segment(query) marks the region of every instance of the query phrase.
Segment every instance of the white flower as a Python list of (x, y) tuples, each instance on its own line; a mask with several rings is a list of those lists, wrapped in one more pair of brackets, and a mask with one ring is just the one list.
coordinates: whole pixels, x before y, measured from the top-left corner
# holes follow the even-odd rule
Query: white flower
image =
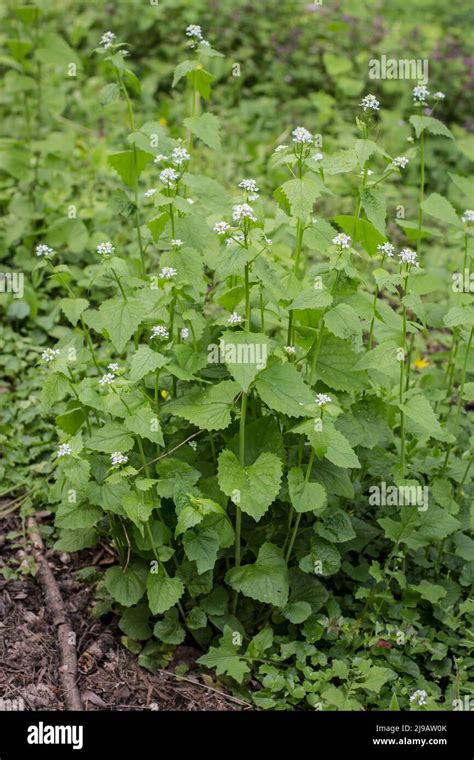
[(252, 193), (248, 195), (248, 200), (252, 202), (255, 201), (259, 200), (259, 194), (257, 193)]
[(177, 249), (182, 247), (183, 245), (183, 241), (180, 239), (172, 239), (171, 242), (172, 247)]
[(295, 347), (291, 345), (286, 345), (288, 346), (284, 346), (284, 351), (288, 354), (294, 354), (296, 353), (296, 349)]
[(190, 332), (188, 328), (187, 327), (183, 327), (180, 331), (180, 336), (182, 340), (185, 340), (189, 338)]
[(176, 276), (178, 271), (171, 267), (163, 267), (160, 272), (159, 275), (160, 278), (169, 280)]
[(116, 40), (116, 36), (113, 32), (109, 31), (105, 33), (102, 35), (100, 42), (104, 49), (108, 49), (113, 45), (115, 38)]
[(175, 169), (171, 168), (166, 168), (161, 171), (159, 177), (160, 181), (164, 184), (170, 185), (175, 182), (178, 178), (178, 174)]
[(114, 373), (118, 372), (119, 368), (119, 367), (118, 363), (113, 362), (108, 364), (107, 369), (111, 370), (109, 371), (113, 373)]
[(282, 144), (278, 146), (277, 146), (274, 151), (276, 153), (278, 153), (284, 150), (289, 146)]
[(362, 176), (364, 176), (366, 172), (367, 176), (370, 176), (374, 174), (373, 170), (368, 169), (366, 170), (362, 170), (360, 174)]
[(411, 249), (407, 247), (401, 250), (399, 254), (399, 258), (402, 263), (406, 263), (412, 265), (419, 266), (417, 260), (417, 256), (416, 252)]
[(197, 442), (193, 440), (191, 441), (189, 441), (189, 445), (195, 452), (197, 449)]
[(324, 157), (322, 153), (321, 152), (317, 152), (311, 156), (311, 160), (318, 162), (322, 161)]
[(146, 191), (145, 190), (144, 196), (148, 198), (153, 196), (157, 191), (156, 188), (151, 188)]
[(424, 103), (429, 95), (429, 91), (425, 85), (418, 85), (413, 88), (412, 96), (413, 94), (413, 100), (415, 104), (420, 103)]
[(112, 465), (124, 464), (129, 461), (128, 460), (128, 456), (119, 451), (114, 451), (110, 456)]
[(242, 188), (248, 192), (257, 193), (259, 192), (259, 189), (254, 179), (244, 179), (239, 183), (239, 187)]
[(188, 198), (186, 199), (187, 201), (190, 205), (194, 204), (195, 201), (191, 198)]
[(377, 248), (384, 256), (393, 257), (394, 250), (394, 246), (390, 243), (386, 242), (388, 243), (378, 244)]
[(59, 445), (56, 455), (57, 458), (60, 458), (64, 456), (69, 455), (72, 453), (72, 449), (70, 445), (66, 443), (64, 443)]
[(185, 148), (181, 147), (177, 147), (172, 150), (171, 158), (174, 164), (179, 166), (181, 165), (190, 159), (190, 154)]
[(215, 232), (219, 235), (225, 235), (228, 230), (230, 229), (230, 225), (227, 222), (223, 221), (218, 221), (213, 227), (213, 231)]
[(168, 339), (169, 337), (169, 332), (167, 328), (163, 325), (157, 325), (152, 328), (151, 335), (152, 339), (157, 337), (163, 339)]
[(232, 215), (234, 221), (240, 221), (243, 219), (248, 219), (253, 222), (257, 221), (253, 208), (249, 204), (246, 203), (242, 204), (238, 204), (233, 206)]
[(364, 97), (359, 105), (363, 107), (364, 112), (369, 111), (378, 111), (380, 107), (380, 102), (374, 95), (370, 94)]
[(311, 133), (307, 129), (303, 127), (296, 127), (292, 132), (293, 138), (293, 142), (300, 144), (311, 144), (313, 141), (313, 137)]
[(410, 702), (415, 702), (420, 706), (424, 705), (426, 704), (427, 692), (424, 690), (416, 690), (410, 697)]
[(332, 243), (342, 248), (349, 248), (352, 241), (351, 237), (343, 233), (339, 233), (332, 239)]
[(114, 247), (110, 241), (106, 241), (99, 244), (96, 249), (98, 254), (102, 255), (107, 258), (115, 252), (115, 248)]
[(163, 154), (158, 154), (155, 156), (154, 163), (157, 164), (168, 160), (168, 157)]
[(230, 324), (240, 324), (243, 320), (242, 316), (241, 316), (234, 311), (229, 317), (227, 321)]
[(43, 256), (48, 257), (54, 254), (54, 249), (50, 248), (48, 245), (44, 244), (38, 244), (36, 247), (36, 253), (37, 257), (41, 257)]
[(53, 360), (54, 358), (60, 354), (60, 350), (59, 349), (55, 349), (47, 348), (42, 353), (41, 357), (44, 361), (49, 362)]
[(316, 395), (315, 402), (319, 407), (321, 407), (327, 404), (332, 402), (332, 398), (329, 395), (321, 393)]
[(408, 165), (409, 161), (409, 159), (405, 157), (401, 156), (398, 156), (394, 158), (392, 162), (392, 166), (397, 167), (404, 169)]
[(192, 39), (200, 41), (203, 40), (202, 30), (200, 25), (191, 24), (186, 29), (186, 35)]
[(99, 385), (103, 386), (110, 385), (115, 379), (115, 375), (113, 372), (109, 372), (104, 374), (99, 381)]
[(434, 97), (439, 100), (443, 100), (445, 99), (445, 95), (442, 91), (438, 91), (434, 93)]
[(466, 223), (474, 222), (474, 210), (471, 210), (467, 209), (461, 217), (461, 222)]

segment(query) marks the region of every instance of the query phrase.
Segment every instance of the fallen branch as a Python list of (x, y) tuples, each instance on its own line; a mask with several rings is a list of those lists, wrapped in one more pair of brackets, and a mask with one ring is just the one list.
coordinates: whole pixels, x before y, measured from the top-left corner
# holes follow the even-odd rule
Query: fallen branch
[(57, 632), (61, 663), (59, 670), (61, 683), (64, 691), (64, 702), (67, 710), (82, 711), (83, 707), (77, 683), (77, 661), (75, 641), (75, 635), (71, 628), (61, 593), (52, 571), (44, 555), (44, 545), (34, 518), (30, 517), (27, 521), (32, 547), (32, 554), (38, 566), (37, 578), (43, 590), (47, 606), (52, 616)]

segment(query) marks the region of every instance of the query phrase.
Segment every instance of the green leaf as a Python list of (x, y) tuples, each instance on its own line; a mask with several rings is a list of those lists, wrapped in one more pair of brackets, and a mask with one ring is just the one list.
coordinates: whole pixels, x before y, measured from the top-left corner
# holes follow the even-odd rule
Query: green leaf
[(439, 585), (428, 582), (425, 578), (416, 586), (411, 586), (411, 589), (418, 592), (423, 598), (435, 605), (437, 605), (447, 594), (446, 589)]
[(271, 543), (266, 542), (261, 545), (257, 558), (254, 564), (233, 568), (226, 575), (226, 582), (235, 590), (255, 600), (281, 608), (285, 607), (288, 600), (289, 590), (288, 569), (280, 548)]
[(156, 414), (149, 406), (144, 406), (132, 415), (125, 418), (124, 423), (127, 430), (155, 443), (164, 447), (164, 442), (163, 435), (160, 423)]
[(225, 429), (231, 423), (231, 411), (234, 399), (240, 389), (236, 382), (228, 380), (209, 387), (204, 390), (192, 389), (186, 395), (168, 403), (166, 408), (171, 414), (182, 417), (198, 427), (208, 430), (214, 430)]
[(449, 138), (454, 139), (453, 135), (449, 129), (440, 121), (432, 117), (412, 115), (409, 119), (410, 123), (413, 125), (417, 138), (419, 138), (422, 132), (425, 130), (434, 135), (441, 135)]
[(317, 524), (315, 528), (318, 535), (332, 543), (344, 543), (353, 539), (356, 535), (351, 523), (349, 516), (341, 509), (335, 509), (324, 514), (322, 522)]
[(139, 149), (135, 149), (135, 153), (132, 149), (108, 155), (108, 162), (119, 175), (123, 182), (130, 187), (134, 187), (141, 173), (147, 164), (154, 158), (153, 154), (145, 152)]
[(154, 502), (151, 500), (143, 493), (133, 491), (124, 495), (122, 502), (122, 507), (124, 512), (128, 519), (132, 521), (142, 534), (144, 533), (144, 524), (148, 522), (155, 506), (159, 506), (159, 502)]
[(76, 325), (83, 311), (89, 307), (89, 300), (81, 298), (64, 298), (59, 301), (61, 309), (72, 325)]
[(183, 537), (183, 544), (185, 552), (189, 560), (195, 561), (197, 565), (198, 573), (201, 574), (209, 570), (212, 570), (215, 564), (219, 547), (219, 537), (217, 531), (212, 528), (205, 528), (195, 530), (188, 530)]
[(360, 139), (356, 141), (354, 150), (358, 160), (360, 169), (364, 169), (365, 164), (370, 157), (375, 154), (382, 155), (387, 158), (389, 158), (388, 154), (373, 141), (365, 139)]
[(114, 297), (104, 302), (97, 311), (86, 311), (85, 316), (87, 324), (95, 330), (104, 334), (108, 334), (117, 352), (121, 353), (129, 340), (148, 312), (149, 306), (146, 301), (138, 297), (129, 297), (127, 301), (119, 297)]
[(270, 341), (264, 334), (247, 332), (243, 330), (237, 332), (229, 331), (222, 334), (219, 343), (219, 351), (216, 346), (217, 359), (222, 358), (234, 380), (239, 384), (243, 391), (247, 393), (251, 384), (258, 373), (265, 368), (270, 345)]
[(242, 511), (251, 516), (258, 522), (278, 495), (282, 474), (282, 467), (281, 460), (273, 453), (263, 452), (252, 465), (242, 467), (234, 453), (229, 450), (225, 450), (220, 453), (218, 464), (218, 480), (221, 490), (235, 502), (240, 507)]
[(134, 443), (132, 436), (124, 430), (122, 424), (115, 422), (107, 422), (98, 431), (97, 429), (87, 441), (87, 447), (90, 449), (110, 454), (116, 451), (127, 452), (133, 447)]
[(212, 149), (220, 152), (222, 149), (219, 132), (220, 132), (220, 123), (218, 118), (213, 114), (207, 112), (197, 116), (183, 119), (185, 127)]
[(347, 304), (341, 303), (326, 313), (324, 319), (325, 324), (327, 328), (332, 334), (341, 339), (357, 338), (362, 339), (362, 328), (358, 314), (352, 307)]
[[(99, 538), (99, 533), (94, 528), (90, 529), (79, 529), (75, 528), (74, 530), (62, 530), (60, 538), (55, 543), (53, 547), (56, 551), (69, 553), (78, 551), (95, 546)], [(72, 486), (74, 484), (70, 481)]]
[(229, 212), (231, 201), (230, 197), (225, 187), (212, 178), (204, 175), (197, 175), (186, 173), (183, 176), (183, 181), (187, 187), (195, 201), (195, 205), (200, 204), (211, 213), (223, 215)]
[(136, 640), (146, 640), (151, 637), (151, 629), (148, 622), (149, 618), (149, 612), (146, 605), (128, 608), (123, 614), (119, 622), (120, 629), (128, 636)]
[(325, 488), (320, 483), (306, 482), (302, 469), (294, 466), (288, 473), (288, 483), (291, 502), (296, 512), (300, 513), (312, 511), (320, 511), (326, 506), (327, 500)]
[(316, 289), (312, 287), (302, 290), (293, 300), (288, 307), (289, 310), (299, 309), (300, 310), (310, 309), (321, 310), (331, 305), (333, 298), (329, 291), (322, 289)]
[(306, 601), (300, 601), (296, 602), (289, 602), (285, 607), (282, 613), (284, 617), (294, 624), (298, 625), (304, 622), (311, 615), (312, 611), (311, 605)]
[(381, 190), (369, 189), (365, 189), (362, 195), (362, 204), (367, 216), (368, 220), (372, 223), (375, 228), (381, 235), (385, 235), (386, 219), (387, 212), (385, 195)]
[(210, 647), (208, 653), (197, 660), (198, 663), (207, 667), (215, 669), (217, 675), (225, 674), (230, 676), (235, 679), (238, 683), (242, 683), (244, 676), (251, 671), (246, 661), (239, 657), (238, 652), (239, 645), (233, 643), (233, 631), (229, 626), (225, 626), (223, 635), (219, 642), (219, 647)]
[(67, 394), (71, 392), (71, 386), (69, 380), (61, 373), (47, 375), (42, 384), (41, 401), (42, 408), (47, 411), (53, 407), (57, 402), (62, 400)]
[(153, 631), (154, 635), (158, 640), (171, 645), (179, 645), (185, 640), (186, 634), (185, 630), (180, 624), (178, 609), (174, 607), (167, 612), (162, 619), (155, 624)]
[(397, 675), (393, 670), (379, 666), (370, 666), (365, 672), (362, 681), (353, 682), (353, 688), (362, 688), (379, 693), (381, 689), (388, 681), (397, 677)]
[(354, 371), (360, 357), (353, 352), (349, 344), (336, 337), (328, 336), (322, 340), (321, 348), (316, 365), (316, 378), (321, 380), (328, 386), (337, 390), (352, 392), (358, 390), (363, 390), (365, 387), (364, 377), (361, 373)]
[(342, 150), (330, 156), (326, 156), (323, 161), (322, 164), (325, 174), (331, 175), (341, 173), (346, 173), (352, 171), (358, 164), (358, 159), (354, 150)]
[(148, 374), (166, 365), (170, 360), (160, 353), (144, 345), (140, 345), (130, 361), (130, 380), (134, 383), (140, 380)]
[(149, 572), (146, 584), (146, 586), (150, 609), (153, 615), (164, 613), (176, 604), (184, 593), (184, 583), (177, 577), (172, 578), (166, 575), (161, 567), (157, 573)]
[(138, 603), (145, 592), (146, 584), (146, 570), (142, 567), (138, 565), (131, 565), (125, 571), (119, 566), (114, 566), (108, 569), (105, 573), (105, 585), (108, 591), (115, 600), (124, 606), (129, 607)]
[(298, 217), (303, 220), (312, 212), (313, 206), (315, 201), (321, 194), (321, 186), (314, 179), (305, 178), (299, 179), (295, 179), (287, 181), (276, 190), (274, 194), (276, 199), (280, 202), (282, 194), (290, 206), (291, 215)]
[(421, 204), (422, 209), (428, 214), (445, 223), (462, 229), (463, 225), (454, 208), (448, 200), (437, 193), (431, 193), (429, 197)]
[(258, 376), (255, 382), (255, 386), (259, 396), (271, 409), (290, 416), (297, 417), (306, 416), (305, 404), (314, 404), (314, 397), (310, 389), (304, 382), (300, 374), (292, 364), (275, 364), (262, 371)]
[(190, 72), (195, 71), (198, 65), (198, 61), (194, 60), (184, 60), (177, 65), (174, 71), (174, 75), (172, 85), (173, 89), (179, 81)]
[(426, 435), (441, 440), (445, 440), (446, 436), (427, 398), (422, 394), (417, 394), (409, 399), (407, 403), (401, 405), (401, 408), (407, 417), (414, 422), (419, 429)]

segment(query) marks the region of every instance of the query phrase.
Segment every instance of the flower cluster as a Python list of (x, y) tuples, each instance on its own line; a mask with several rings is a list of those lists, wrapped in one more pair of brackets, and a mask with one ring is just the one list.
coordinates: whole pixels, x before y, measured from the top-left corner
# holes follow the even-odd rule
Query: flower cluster
[(100, 378), (99, 383), (100, 386), (104, 386), (111, 385), (116, 378), (115, 373), (113, 372), (107, 372)]
[(146, 191), (145, 190), (144, 196), (147, 198), (152, 197), (157, 191), (157, 189), (155, 188), (151, 188)]
[(124, 464), (129, 461), (128, 460), (128, 456), (119, 451), (114, 451), (116, 452), (112, 452), (110, 456), (112, 465), (114, 466), (120, 464)]
[(248, 200), (253, 201), (258, 200), (259, 196), (259, 189), (255, 180), (253, 179), (244, 179), (239, 183), (239, 187), (246, 191), (249, 195), (248, 196)]
[(219, 235), (225, 235), (230, 228), (230, 226), (227, 222), (223, 221), (218, 221), (220, 222), (215, 223), (213, 227), (214, 232), (215, 232)]
[[(297, 144), (313, 144), (313, 137), (311, 133), (307, 129), (303, 127), (297, 127), (292, 131), (293, 141)], [(281, 148), (286, 146), (280, 146), (279, 150)]]
[(427, 701), (427, 692), (424, 690), (416, 690), (410, 697), (410, 702), (418, 704), (420, 706), (426, 705)]
[(108, 49), (113, 46), (116, 36), (113, 32), (109, 31), (105, 33), (104, 33), (102, 37), (101, 36), (100, 44), (102, 45), (103, 49)]
[(323, 393), (320, 393), (316, 395), (315, 402), (319, 407), (325, 406), (327, 404), (332, 402), (332, 398), (328, 395)]
[(430, 94), (429, 91), (425, 85), (418, 85), (414, 87), (412, 92), (414, 104), (419, 104), (423, 105)]
[(62, 443), (58, 448), (56, 455), (57, 459), (71, 454), (72, 453), (72, 449), (70, 445), (66, 443)]
[(286, 345), (288, 346), (284, 346), (284, 350), (287, 354), (292, 355), (296, 354), (296, 349), (295, 347), (291, 345)]
[(96, 249), (98, 254), (102, 255), (106, 258), (110, 257), (115, 251), (114, 247), (110, 241), (106, 241), (99, 244)]
[(350, 247), (352, 242), (351, 237), (343, 233), (339, 233), (332, 239), (332, 243), (342, 249), (346, 249)]
[(378, 244), (377, 248), (383, 255), (389, 257), (393, 257), (394, 251), (395, 250), (393, 244), (386, 242), (388, 243)]
[(232, 214), (233, 220), (239, 222), (248, 219), (253, 222), (256, 222), (257, 220), (255, 213), (252, 207), (246, 203), (241, 204), (233, 205)]
[(392, 166), (404, 169), (408, 165), (409, 161), (409, 159), (405, 157), (401, 156), (398, 156), (394, 158), (392, 162)]
[(461, 217), (461, 221), (464, 223), (469, 223), (474, 222), (474, 210), (471, 210), (467, 209)]
[(54, 254), (54, 249), (50, 248), (48, 245), (44, 244), (38, 244), (36, 247), (36, 253), (37, 257), (43, 257), (41, 256), (49, 257)]
[(364, 112), (371, 111), (378, 111), (380, 107), (380, 102), (373, 94), (369, 94), (364, 97), (359, 105), (363, 108)]
[(51, 362), (54, 358), (60, 354), (60, 350), (59, 349), (55, 349), (47, 348), (42, 352), (41, 357), (45, 362)]
[(159, 274), (159, 277), (163, 279), (170, 280), (177, 275), (177, 270), (171, 267), (166, 266), (162, 268)]
[(182, 340), (186, 340), (189, 338), (190, 332), (188, 328), (187, 327), (183, 327), (180, 331), (180, 336)]
[(445, 99), (445, 95), (442, 91), (438, 91), (434, 93), (434, 98), (436, 98), (438, 100), (443, 100)]
[(161, 171), (159, 176), (160, 182), (170, 187), (175, 183), (179, 176), (175, 169), (171, 168), (166, 168)]
[(199, 43), (207, 45), (209, 44), (204, 38), (202, 32), (201, 25), (191, 24), (186, 29), (186, 36), (189, 38), (191, 47), (196, 47)]
[(163, 340), (168, 339), (169, 337), (169, 332), (167, 328), (163, 325), (157, 325), (152, 328), (151, 335), (152, 338), (159, 338)]
[(232, 312), (228, 319), (228, 323), (232, 325), (236, 324), (240, 324), (243, 320), (242, 316), (240, 316), (236, 311)]
[(417, 255), (415, 251), (407, 247), (401, 250), (399, 254), (399, 258), (401, 262), (409, 265), (413, 265), (417, 267), (419, 266), (417, 259)]
[(177, 147), (172, 150), (171, 159), (175, 165), (180, 166), (185, 163), (190, 159), (190, 154), (185, 148), (181, 147)]
[(178, 249), (182, 247), (183, 245), (183, 241), (180, 239), (171, 239), (171, 243), (172, 247)]

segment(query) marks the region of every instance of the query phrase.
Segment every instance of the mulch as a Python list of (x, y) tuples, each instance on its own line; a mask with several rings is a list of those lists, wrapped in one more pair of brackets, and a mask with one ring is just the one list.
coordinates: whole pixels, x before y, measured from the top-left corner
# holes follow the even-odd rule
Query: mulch
[[(94, 598), (94, 587), (78, 580), (74, 574), (79, 568), (91, 566), (96, 557), (88, 550), (68, 555), (47, 550), (45, 554), (56, 578), (76, 637), (79, 672), (78, 684), (85, 710), (104, 710), (225, 711), (246, 709), (246, 704), (226, 693), (221, 684), (199, 671), (194, 662), (202, 653), (192, 646), (184, 645), (176, 649), (172, 663), (165, 669), (152, 673), (138, 665), (137, 656), (122, 646), (116, 616), (111, 614), (98, 620), (93, 618), (90, 613)], [(60, 664), (56, 633), (40, 587), (30, 574), (7, 581), (0, 576), (0, 695), (2, 699), (23, 699), (25, 710), (65, 710), (58, 670)], [(20, 523), (15, 517), (2, 521), (0, 532), (0, 567), (18, 567), (11, 561), (17, 556), (18, 538), (7, 539), (8, 533), (19, 531)], [(190, 667), (184, 677), (174, 674), (174, 667), (184, 662)]]

